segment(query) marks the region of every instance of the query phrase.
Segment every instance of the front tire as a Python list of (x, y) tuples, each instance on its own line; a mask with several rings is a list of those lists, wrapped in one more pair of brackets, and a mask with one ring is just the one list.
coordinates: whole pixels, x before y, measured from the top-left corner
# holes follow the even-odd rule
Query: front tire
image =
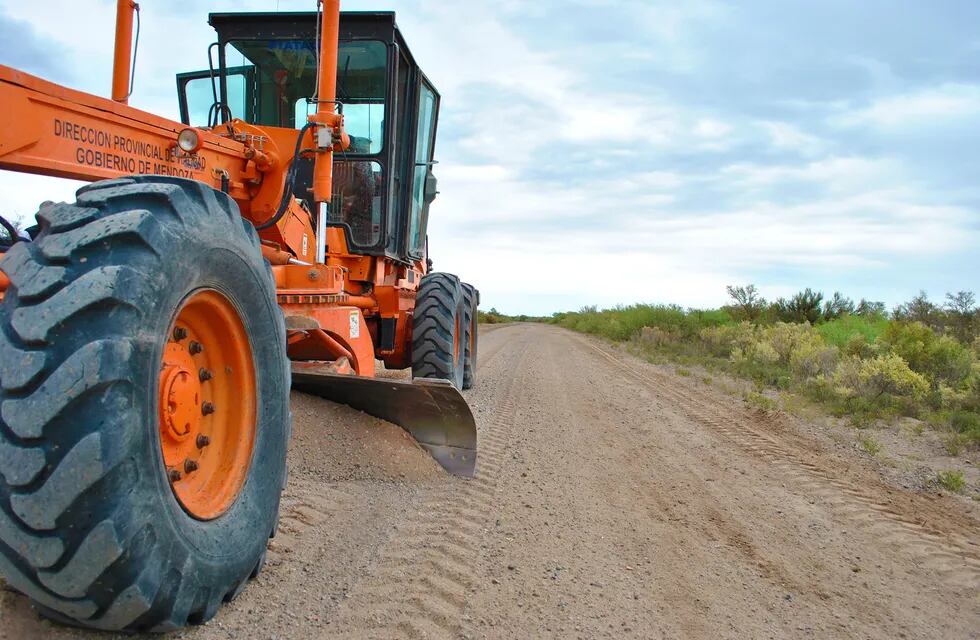
[[(9, 585), (27, 595), (49, 614), (82, 626), (124, 631), (167, 630), (205, 622), (259, 570), (275, 522), (284, 475), (289, 416), (285, 331), (268, 265), (262, 258), (256, 233), (229, 197), (195, 181), (155, 176), (103, 181), (80, 189), (75, 204), (47, 205), (38, 214), (41, 231), (33, 243), (17, 243), (0, 263), (12, 283), (0, 310), (0, 571)], [(227, 478), (209, 456), (225, 457), (243, 467), (238, 476)], [(236, 339), (215, 337), (214, 323), (225, 331), (240, 331)]]
[(466, 324), (465, 302), (460, 281), (455, 275), (441, 273), (431, 273), (423, 277), (416, 293), (416, 304), (413, 318), (412, 367), (414, 378), (435, 378), (449, 380), (459, 389), (463, 388)]

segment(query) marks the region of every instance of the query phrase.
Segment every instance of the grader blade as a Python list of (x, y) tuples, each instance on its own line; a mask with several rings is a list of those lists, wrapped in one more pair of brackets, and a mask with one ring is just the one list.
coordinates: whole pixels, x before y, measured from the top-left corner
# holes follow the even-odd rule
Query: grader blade
[(292, 389), (307, 393), (349, 406), (402, 427), (448, 471), (456, 476), (473, 477), (476, 468), (477, 440), (475, 420), (464, 398), (451, 382), (437, 379), (416, 379), (412, 381), (342, 375), (295, 363), (292, 369)]

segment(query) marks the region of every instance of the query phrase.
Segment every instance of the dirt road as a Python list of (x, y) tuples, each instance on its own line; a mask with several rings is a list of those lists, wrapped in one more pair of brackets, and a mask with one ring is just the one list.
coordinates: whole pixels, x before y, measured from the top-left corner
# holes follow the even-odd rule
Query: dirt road
[[(319, 399), (294, 395), (295, 426), (281, 527), (262, 575), (208, 625), (181, 633), (186, 638), (578, 638), (972, 638), (980, 631), (980, 556), (977, 509), (967, 501), (889, 487), (856, 453), (828, 446), (788, 419), (760, 416), (696, 380), (674, 376), (597, 341), (546, 325), (510, 325), (486, 328), (481, 338), (478, 388), (467, 393), (480, 427), (480, 472), (475, 480), (450, 479), (397, 428)], [(22, 597), (4, 590), (0, 594), (0, 637), (97, 637), (42, 622)]]

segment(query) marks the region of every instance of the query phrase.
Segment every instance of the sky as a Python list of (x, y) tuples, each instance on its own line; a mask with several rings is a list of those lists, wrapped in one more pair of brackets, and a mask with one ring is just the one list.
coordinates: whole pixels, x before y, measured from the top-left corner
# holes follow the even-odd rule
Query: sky
[[(443, 96), (436, 152), (440, 193), (430, 213), (430, 253), (437, 270), (455, 272), (481, 289), (483, 309), (542, 315), (592, 304), (667, 303), (700, 308), (726, 303), (725, 285), (754, 283), (771, 300), (806, 287), (897, 304), (924, 289), (937, 301), (947, 292), (980, 288), (980, 1), (750, 0), (741, 2), (630, 0), (344, 0), (348, 10), (392, 10), (417, 60)], [(111, 81), (114, 1), (55, 0), (34, 3), (0, 0), (0, 62), (73, 87), (107, 96)], [(177, 120), (174, 74), (206, 67), (206, 48), (215, 35), (207, 23), (207, 11), (313, 10), (315, 1), (141, 0), (142, 29), (132, 105)], [(29, 220), (41, 200), (71, 200), (79, 183), (0, 172), (0, 209)]]

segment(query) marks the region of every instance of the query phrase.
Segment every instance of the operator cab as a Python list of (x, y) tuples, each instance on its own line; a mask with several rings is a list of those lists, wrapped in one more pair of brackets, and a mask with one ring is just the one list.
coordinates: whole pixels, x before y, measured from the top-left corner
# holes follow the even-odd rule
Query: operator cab
[[(394, 12), (341, 12), (336, 94), (352, 144), (346, 152), (335, 154), (333, 193), (327, 224), (343, 228), (351, 251), (408, 261), (424, 258), (428, 208), (437, 191), (432, 169), (440, 95), (418, 67), (395, 22)], [(211, 13), (208, 21), (217, 31), (217, 68), (177, 75), (177, 83), (182, 123), (193, 126), (210, 127), (235, 118), (266, 127), (301, 128), (315, 111), (318, 15), (313, 12), (287, 13)], [(311, 212), (312, 160), (303, 157), (298, 168), (294, 194), (307, 199)]]

